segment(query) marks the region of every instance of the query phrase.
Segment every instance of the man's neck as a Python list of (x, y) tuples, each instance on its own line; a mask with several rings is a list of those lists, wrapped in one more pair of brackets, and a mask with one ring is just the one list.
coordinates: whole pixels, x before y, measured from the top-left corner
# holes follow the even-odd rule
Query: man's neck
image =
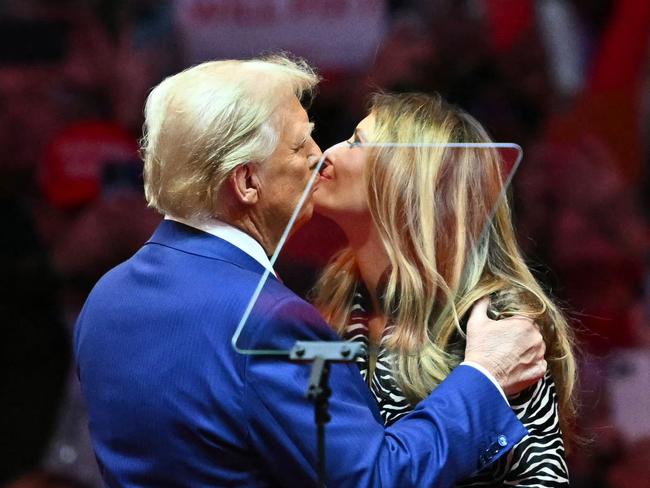
[(271, 256), (275, 251), (279, 238), (275, 238), (272, 232), (268, 231), (260, 220), (250, 215), (246, 214), (241, 216), (231, 217), (220, 217), (220, 219), (246, 233), (258, 242), (263, 248), (267, 256)]

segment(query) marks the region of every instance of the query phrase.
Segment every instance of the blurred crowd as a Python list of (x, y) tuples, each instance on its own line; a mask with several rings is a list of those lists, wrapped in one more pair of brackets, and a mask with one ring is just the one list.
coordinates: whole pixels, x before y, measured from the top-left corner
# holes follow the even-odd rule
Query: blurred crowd
[[(562, 304), (576, 328), (580, 359), (579, 416), (575, 426), (579, 441), (568, 452), (573, 487), (647, 487), (650, 479), (650, 155), (650, 3), (646, 0), (240, 0), (85, 0), (6, 0), (0, 4), (0, 235), (1, 315), (6, 337), (2, 342), (3, 386), (0, 484), (14, 487), (101, 487), (87, 429), (87, 421), (71, 357), (74, 321), (91, 286), (108, 269), (130, 256), (149, 236), (161, 218), (144, 203), (138, 147), (146, 92), (164, 77), (198, 61), (226, 56), (246, 57), (285, 48), (315, 64), (325, 80), (309, 111), (316, 125), (315, 139), (323, 149), (348, 137), (365, 112), (368, 95), (377, 90), (438, 92), (482, 121), (495, 141), (520, 143), (525, 153), (511, 190), (520, 242), (537, 276)], [(316, 272), (342, 243), (342, 233), (323, 218), (316, 217), (289, 241), (278, 268), (286, 284), (304, 294), (311, 287)], [(258, 40), (257, 44), (223, 43), (234, 35)]]

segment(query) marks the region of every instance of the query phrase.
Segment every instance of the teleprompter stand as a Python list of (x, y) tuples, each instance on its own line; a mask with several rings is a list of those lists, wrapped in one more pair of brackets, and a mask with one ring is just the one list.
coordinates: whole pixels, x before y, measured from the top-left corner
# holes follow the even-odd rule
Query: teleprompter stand
[(290, 359), (296, 361), (312, 361), (312, 367), (306, 397), (314, 403), (315, 422), (317, 429), (317, 450), (318, 464), (317, 469), (320, 487), (326, 487), (325, 425), (331, 418), (328, 411), (331, 390), (329, 386), (329, 375), (331, 362), (351, 362), (362, 353), (363, 347), (362, 343), (348, 342), (341, 342), (297, 341), (290, 352)]

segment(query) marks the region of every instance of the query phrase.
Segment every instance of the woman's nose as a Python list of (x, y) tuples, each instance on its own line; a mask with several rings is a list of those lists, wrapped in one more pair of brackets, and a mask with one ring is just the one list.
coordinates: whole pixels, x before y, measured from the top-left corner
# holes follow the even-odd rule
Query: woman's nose
[(347, 146), (347, 142), (346, 141), (342, 141), (326, 149), (324, 153), (325, 158), (331, 162), (332, 159), (336, 159), (337, 153), (342, 149)]

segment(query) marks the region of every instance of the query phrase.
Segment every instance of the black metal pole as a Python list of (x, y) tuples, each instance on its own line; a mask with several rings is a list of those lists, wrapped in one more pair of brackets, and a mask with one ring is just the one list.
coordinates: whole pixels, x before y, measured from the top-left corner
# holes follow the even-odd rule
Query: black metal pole
[(313, 362), (307, 397), (314, 402), (314, 412), (317, 429), (317, 470), (319, 481), (319, 486), (323, 488), (326, 486), (326, 450), (325, 425), (331, 418), (328, 411), (329, 403), (329, 399), (331, 392), (329, 385), (329, 377), (330, 363), (323, 356), (316, 356)]
[(318, 472), (319, 486), (322, 488), (326, 488), (326, 470), (325, 468), (326, 464), (325, 441), (325, 424), (317, 424), (317, 432), (318, 440), (317, 438), (318, 448)]
[(289, 353), (290, 360), (303, 362), (313, 360), (306, 397), (314, 403), (314, 413), (317, 430), (317, 473), (320, 487), (324, 488), (326, 484), (326, 448), (325, 425), (331, 418), (328, 411), (331, 392), (329, 381), (330, 366), (331, 362), (351, 362), (362, 353), (363, 347), (362, 343), (352, 343), (345, 341), (330, 342), (326, 341), (297, 341)]

